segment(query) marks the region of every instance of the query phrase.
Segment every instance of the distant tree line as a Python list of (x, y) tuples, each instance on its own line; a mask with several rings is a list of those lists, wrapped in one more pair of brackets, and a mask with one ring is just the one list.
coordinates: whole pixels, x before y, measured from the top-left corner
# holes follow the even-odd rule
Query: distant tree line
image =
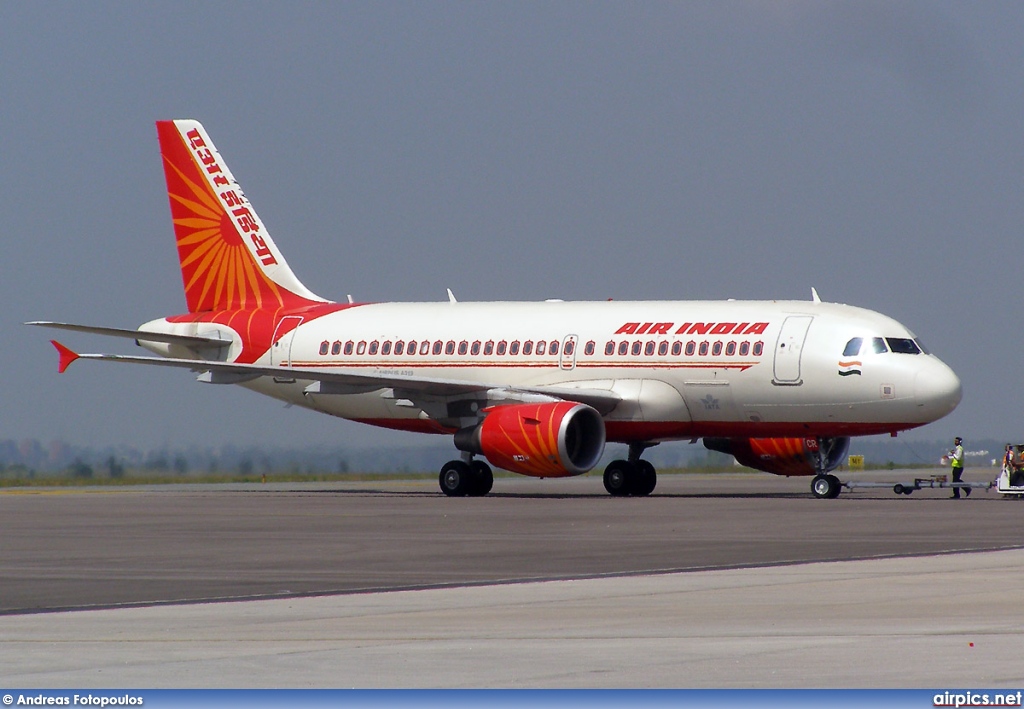
[[(270, 448), (226, 446), (202, 448), (193, 447), (145, 449), (124, 446), (82, 447), (57, 441), (46, 443), (35, 440), (0, 440), (0, 476), (19, 477), (60, 474), (85, 479), (96, 477), (120, 478), (139, 471), (153, 475), (186, 477), (190, 474), (236, 474), (245, 476), (269, 474), (404, 473), (434, 472), (456, 452), (449, 442), (413, 447), (348, 448), (339, 446), (316, 446), (297, 448)], [(910, 441), (877, 436), (852, 439), (850, 455), (864, 455), (866, 464), (873, 467), (925, 465), (938, 465), (940, 457), (951, 446), (951, 441)], [(661, 469), (701, 467), (718, 468), (732, 465), (732, 457), (706, 450), (701, 443), (676, 442), (664, 444), (648, 449), (643, 456)], [(968, 466), (989, 465), (992, 458), (999, 458), (1005, 442), (990, 440), (967, 441)], [(624, 454), (624, 445), (608, 444), (603, 464)]]

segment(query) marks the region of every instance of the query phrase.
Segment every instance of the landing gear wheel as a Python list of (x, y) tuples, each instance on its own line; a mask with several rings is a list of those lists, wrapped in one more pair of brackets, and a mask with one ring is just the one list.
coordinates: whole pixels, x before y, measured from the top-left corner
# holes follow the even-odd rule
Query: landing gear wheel
[(467, 495), (472, 488), (472, 477), (469, 465), (460, 460), (453, 460), (445, 464), (440, 471), (439, 482), (441, 490), (448, 496), (454, 497)]
[(827, 499), (834, 499), (838, 497), (842, 490), (842, 484), (838, 477), (830, 474), (825, 476), (829, 480), (831, 487), (831, 491)]
[(482, 496), (486, 495), (491, 491), (493, 484), (493, 474), (491, 468), (484, 461), (474, 460), (469, 465), (469, 479), (472, 483), (468, 492), (469, 496)]
[(614, 496), (627, 496), (630, 492), (630, 484), (632, 477), (632, 468), (627, 461), (621, 460), (614, 460), (606, 468), (604, 474), (604, 485), (608, 493)]
[(837, 497), (841, 490), (841, 484), (838, 478), (833, 475), (818, 475), (813, 478), (811, 485), (812, 494), (819, 499), (833, 499)]
[(646, 496), (651, 494), (655, 488), (657, 483), (657, 477), (655, 468), (651, 463), (645, 460), (639, 460), (634, 465), (635, 470), (632, 480), (632, 486), (631, 493), (636, 496)]

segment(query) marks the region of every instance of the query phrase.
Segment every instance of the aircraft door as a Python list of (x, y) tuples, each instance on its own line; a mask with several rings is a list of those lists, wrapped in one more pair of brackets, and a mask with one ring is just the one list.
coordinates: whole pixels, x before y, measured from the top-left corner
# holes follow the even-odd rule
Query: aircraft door
[[(273, 344), (271, 348), (271, 366), (291, 367), (291, 350), (294, 337), (298, 327), (304, 319), (300, 316), (286, 316), (279, 321), (275, 330)], [(275, 377), (276, 382), (293, 382), (294, 378), (281, 378)]]
[(560, 369), (565, 370), (574, 370), (576, 362), (576, 350), (578, 343), (578, 336), (574, 335), (568, 335), (563, 338), (559, 363)]
[(781, 329), (775, 350), (773, 384), (780, 385), (796, 386), (802, 384), (801, 375), (801, 362), (802, 352), (807, 333), (813, 317), (808, 315), (788, 316)]

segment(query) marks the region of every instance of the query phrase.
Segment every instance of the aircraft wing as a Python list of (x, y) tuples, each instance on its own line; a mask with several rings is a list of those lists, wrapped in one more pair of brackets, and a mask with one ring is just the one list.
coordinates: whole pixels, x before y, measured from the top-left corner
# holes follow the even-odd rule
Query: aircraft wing
[(554, 386), (512, 387), (504, 384), (390, 374), (374, 374), (341, 368), (323, 369), (319, 368), (274, 366), (223, 362), (198, 359), (184, 359), (111, 354), (78, 354), (55, 340), (50, 340), (60, 355), (59, 371), (63, 372), (76, 359), (85, 359), (186, 369), (200, 373), (199, 380), (207, 383), (236, 384), (267, 376), (281, 379), (311, 381), (308, 392), (323, 394), (354, 394), (392, 388), (396, 397), (414, 400), (451, 398), (474, 393), (486, 394), (489, 399), (516, 401), (532, 395), (587, 404), (603, 414), (610, 412), (621, 400), (620, 396), (608, 389)]

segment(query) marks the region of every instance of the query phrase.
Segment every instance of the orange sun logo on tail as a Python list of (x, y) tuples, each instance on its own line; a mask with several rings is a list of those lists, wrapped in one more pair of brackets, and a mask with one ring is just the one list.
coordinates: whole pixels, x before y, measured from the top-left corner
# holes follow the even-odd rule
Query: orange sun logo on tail
[(194, 121), (158, 121), (157, 126), (185, 293), (189, 312), (291, 307), (326, 302), (307, 290), (293, 274), (201, 125)]

